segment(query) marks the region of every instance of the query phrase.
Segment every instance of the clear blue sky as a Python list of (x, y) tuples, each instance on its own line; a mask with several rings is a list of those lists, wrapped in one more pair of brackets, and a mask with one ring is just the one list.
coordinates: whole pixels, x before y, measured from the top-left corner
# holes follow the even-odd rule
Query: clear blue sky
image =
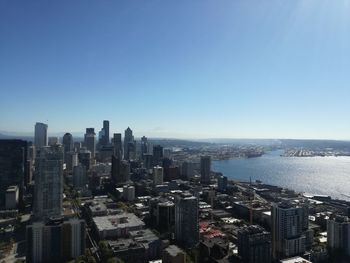
[(122, 132), (129, 125), (137, 135), (191, 138), (317, 138), (350, 139), (350, 0), (278, 0), (261, 1), (257, 0), (221, 0), (95, 1), (27, 1), (1, 0), (0, 8), (0, 131), (33, 132), (35, 121), (49, 121), (49, 132), (83, 132), (86, 127), (101, 128), (103, 118), (111, 121), (111, 132)]

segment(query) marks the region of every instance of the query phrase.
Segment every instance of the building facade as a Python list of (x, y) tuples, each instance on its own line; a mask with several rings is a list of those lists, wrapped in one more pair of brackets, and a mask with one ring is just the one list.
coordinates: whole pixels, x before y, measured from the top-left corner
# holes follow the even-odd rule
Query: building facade
[(63, 179), (63, 147), (59, 145), (54, 146), (40, 147), (36, 152), (35, 169), (34, 203), (34, 214), (37, 219), (44, 219), (53, 216), (60, 216), (62, 211)]

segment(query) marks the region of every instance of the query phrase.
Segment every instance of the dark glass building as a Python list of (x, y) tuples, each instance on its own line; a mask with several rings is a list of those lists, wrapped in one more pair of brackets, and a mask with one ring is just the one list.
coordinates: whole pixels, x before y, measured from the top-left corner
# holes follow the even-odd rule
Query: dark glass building
[(15, 185), (19, 187), (20, 191), (20, 201), (23, 193), (23, 186), (27, 183), (25, 178), (27, 178), (26, 174), (27, 166), (26, 162), (27, 150), (27, 142), (22, 140), (0, 140), (0, 207), (3, 207), (5, 203), (5, 195), (6, 189), (10, 186)]

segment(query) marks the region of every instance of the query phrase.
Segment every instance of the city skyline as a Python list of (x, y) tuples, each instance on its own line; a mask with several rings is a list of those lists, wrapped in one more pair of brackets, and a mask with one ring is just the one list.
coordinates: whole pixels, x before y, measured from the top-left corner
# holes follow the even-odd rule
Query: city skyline
[(211, 1), (181, 1), (176, 3), (157, 1), (142, 3), (109, 2), (104, 5), (92, 2), (70, 2), (48, 3), (41, 1), (34, 3), (16, 3), (12, 1), (0, 2), (0, 32), (5, 38), (0, 44), (0, 85), (1, 89), (0, 108), (0, 130), (11, 132), (33, 132), (32, 124), (38, 121), (49, 123), (49, 133), (66, 132), (61, 129), (66, 126), (69, 132), (84, 132), (86, 127), (100, 128), (102, 119), (108, 119), (111, 123), (111, 131), (122, 132), (127, 126), (134, 127), (136, 136), (175, 138), (271, 138), (336, 139), (349, 140), (348, 103), (350, 77), (346, 70), (350, 65), (350, 32), (348, 11), (350, 6), (347, 1), (312, 1), (270, 2), (223, 1), (219, 3)]

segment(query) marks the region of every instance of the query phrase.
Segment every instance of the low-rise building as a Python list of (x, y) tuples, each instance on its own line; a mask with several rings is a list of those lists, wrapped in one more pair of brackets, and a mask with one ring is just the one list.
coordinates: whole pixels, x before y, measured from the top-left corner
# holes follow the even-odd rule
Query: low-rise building
[(93, 217), (93, 222), (97, 233), (100, 239), (117, 238), (122, 237), (127, 237), (130, 231), (135, 231), (143, 229), (146, 224), (134, 214), (130, 213), (123, 212), (123, 213), (113, 215)]

